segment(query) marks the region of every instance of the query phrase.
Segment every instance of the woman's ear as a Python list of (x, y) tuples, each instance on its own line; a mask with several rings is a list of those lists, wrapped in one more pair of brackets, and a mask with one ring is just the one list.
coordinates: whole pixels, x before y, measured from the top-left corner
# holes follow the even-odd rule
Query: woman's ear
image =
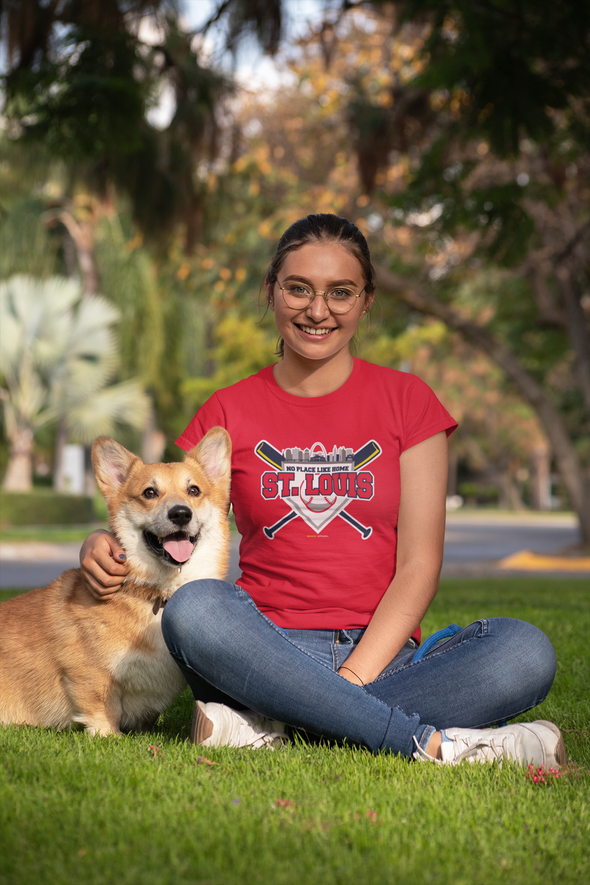
[(369, 312), (372, 306), (375, 296), (375, 291), (374, 289), (370, 292), (365, 292), (365, 301), (362, 314), (365, 315)]
[(274, 284), (269, 282), (268, 277), (266, 277), (264, 282), (264, 286), (266, 299), (270, 309), (274, 311), (274, 298), (273, 294)]

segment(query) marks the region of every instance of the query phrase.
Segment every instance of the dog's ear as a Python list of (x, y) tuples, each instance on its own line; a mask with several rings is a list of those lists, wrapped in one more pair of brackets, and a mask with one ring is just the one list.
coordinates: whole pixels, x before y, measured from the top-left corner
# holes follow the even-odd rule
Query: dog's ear
[(107, 499), (116, 492), (128, 475), (133, 463), (140, 459), (109, 437), (100, 437), (93, 443), (92, 458), (96, 479), (102, 494)]
[(229, 434), (224, 428), (217, 426), (210, 429), (197, 446), (187, 453), (186, 459), (191, 458), (196, 459), (205, 472), (208, 478), (214, 482), (229, 481), (231, 466), (231, 440)]

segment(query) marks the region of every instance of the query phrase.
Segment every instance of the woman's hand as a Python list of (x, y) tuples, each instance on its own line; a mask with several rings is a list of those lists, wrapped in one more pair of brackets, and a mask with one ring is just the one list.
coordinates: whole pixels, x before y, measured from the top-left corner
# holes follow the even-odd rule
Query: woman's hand
[(125, 552), (113, 534), (101, 529), (90, 534), (83, 543), (80, 553), (81, 572), (87, 588), (95, 599), (105, 601), (112, 599), (121, 587), (126, 576), (127, 569)]

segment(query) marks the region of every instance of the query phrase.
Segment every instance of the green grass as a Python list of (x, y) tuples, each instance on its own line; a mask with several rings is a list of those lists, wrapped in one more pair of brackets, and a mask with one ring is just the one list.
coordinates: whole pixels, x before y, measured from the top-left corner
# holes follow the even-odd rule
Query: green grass
[[(69, 542), (82, 543), (90, 533), (97, 529), (108, 529), (108, 524), (105, 520), (92, 523), (77, 525), (22, 526), (13, 526), (0, 528), (0, 543), (21, 542), (64, 543)], [(233, 533), (237, 532), (235, 525), (235, 519), (232, 512), (229, 517), (230, 529)]]
[(39, 526), (14, 526), (0, 529), (0, 542), (33, 542), (56, 543), (76, 542), (81, 544), (88, 535), (96, 529), (101, 528), (108, 529), (107, 522), (97, 522), (78, 526), (65, 525)]
[(103, 739), (87, 737), (84, 733), (13, 727), (0, 731), (0, 881), (5, 885), (85, 883), (99, 885), (226, 885), (260, 883), (271, 885), (376, 885), (414, 882), (441, 885), (512, 883), (559, 885), (590, 882), (590, 671), (588, 649), (590, 630), (590, 591), (582, 581), (535, 578), (446, 580), (423, 625), (427, 634), (451, 622), (465, 624), (477, 616), (501, 614), (529, 619), (546, 631), (556, 647), (560, 667), (548, 701), (523, 718), (550, 718), (564, 728), (567, 750), (575, 763), (567, 774), (549, 786), (534, 785), (518, 767), (472, 766), (444, 769), (382, 754), (374, 756), (360, 748), (294, 745), (277, 752), (221, 749), (202, 751), (187, 742), (192, 700), (186, 692), (161, 718), (153, 734)]

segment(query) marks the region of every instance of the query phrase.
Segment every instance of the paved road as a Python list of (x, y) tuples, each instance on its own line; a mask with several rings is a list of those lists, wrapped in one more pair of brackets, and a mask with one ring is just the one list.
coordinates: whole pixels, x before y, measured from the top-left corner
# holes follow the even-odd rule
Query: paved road
[(554, 554), (580, 542), (579, 532), (573, 520), (567, 520), (555, 517), (542, 520), (532, 518), (525, 520), (507, 517), (503, 518), (465, 517), (454, 514), (448, 518), (445, 540), (444, 565), (482, 561), (497, 561), (522, 550), (526, 550), (545, 555)]
[[(457, 513), (449, 515), (445, 543), (443, 575), (454, 576), (471, 576), (483, 574), (511, 574), (511, 572), (497, 571), (496, 562), (520, 550), (530, 550), (536, 553), (554, 554), (580, 541), (574, 519), (564, 516), (544, 517), (530, 516), (526, 518), (485, 514), (462, 515)], [(5, 542), (0, 549), (0, 587), (24, 587), (45, 586), (64, 569), (78, 566), (78, 544), (48, 545), (11, 545)], [(228, 578), (234, 582), (239, 577), (237, 538), (234, 538)], [(577, 576), (588, 578), (588, 573)]]

